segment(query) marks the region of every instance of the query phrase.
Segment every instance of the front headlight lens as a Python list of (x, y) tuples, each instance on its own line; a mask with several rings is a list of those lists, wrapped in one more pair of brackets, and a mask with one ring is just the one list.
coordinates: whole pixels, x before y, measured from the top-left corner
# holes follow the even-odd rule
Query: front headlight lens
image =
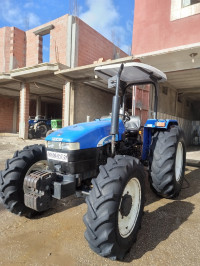
[(62, 142), (61, 145), (61, 149), (66, 150), (80, 150), (80, 143), (79, 142), (73, 143), (66, 143)]
[(47, 148), (54, 149), (70, 150), (79, 150), (80, 148), (80, 144), (79, 142), (73, 143), (58, 142), (52, 141), (47, 141)]
[(61, 142), (49, 141), (47, 143), (47, 148), (54, 149), (61, 149)]

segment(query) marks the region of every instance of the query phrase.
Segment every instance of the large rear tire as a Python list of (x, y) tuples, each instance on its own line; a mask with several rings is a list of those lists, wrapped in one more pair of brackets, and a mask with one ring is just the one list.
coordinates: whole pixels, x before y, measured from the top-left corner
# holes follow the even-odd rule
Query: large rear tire
[(45, 167), (46, 161), (46, 153), (44, 145), (33, 145), (31, 146), (26, 146), (22, 151), (16, 151), (12, 159), (7, 160), (6, 165), (6, 169), (3, 171), (1, 171), (0, 177), (1, 182), (0, 187), (0, 195), (4, 206), (11, 212), (18, 215), (30, 217), (35, 211), (25, 206), (24, 201), (24, 195), (23, 184), (25, 176), (31, 173), (32, 171), (42, 169)]
[(165, 198), (173, 198), (178, 196), (180, 192), (182, 185), (184, 177), (185, 168), (186, 152), (185, 145), (184, 136), (183, 132), (181, 128), (177, 126), (172, 126), (169, 130), (165, 131), (159, 131), (155, 133), (152, 139), (152, 143), (150, 149), (150, 156), (149, 160), (150, 164), (150, 182), (152, 190), (158, 195)]
[(86, 200), (88, 206), (88, 210), (84, 217), (84, 221), (86, 228), (85, 237), (93, 251), (102, 256), (112, 259), (117, 259), (122, 260), (125, 255), (130, 249), (136, 239), (137, 233), (140, 228), (144, 205), (144, 172), (138, 160), (129, 156), (116, 155), (114, 159), (108, 158), (106, 165), (100, 167), (100, 172), (97, 178), (92, 180), (93, 188)]

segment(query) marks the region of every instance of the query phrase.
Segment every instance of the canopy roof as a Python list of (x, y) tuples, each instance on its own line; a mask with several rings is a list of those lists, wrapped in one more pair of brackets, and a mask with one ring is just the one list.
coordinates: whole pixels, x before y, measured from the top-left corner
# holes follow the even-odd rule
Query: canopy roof
[[(135, 62), (130, 62), (132, 63), (124, 63), (124, 68), (122, 72), (120, 80), (126, 82), (127, 84), (132, 83), (138, 84), (139, 83), (151, 83), (152, 81), (163, 82), (167, 80), (167, 78), (165, 74), (161, 71), (149, 65)], [(95, 72), (98, 76), (104, 80), (108, 80), (111, 77), (116, 76), (118, 72), (121, 65), (122, 64), (114, 64), (110, 65), (100, 66), (95, 68)]]

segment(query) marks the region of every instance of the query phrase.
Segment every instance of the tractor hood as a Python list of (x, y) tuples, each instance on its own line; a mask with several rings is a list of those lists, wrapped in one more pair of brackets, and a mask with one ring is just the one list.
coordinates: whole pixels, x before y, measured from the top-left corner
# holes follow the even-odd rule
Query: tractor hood
[[(111, 120), (112, 119), (109, 118), (105, 119), (96, 119), (95, 121), (84, 123), (76, 124), (71, 126), (65, 127), (54, 132), (46, 137), (46, 141), (53, 141), (70, 143), (79, 142), (80, 144), (80, 149), (84, 149), (100, 147), (106, 145), (106, 144), (111, 142), (110, 127), (111, 129)], [(121, 140), (123, 132), (125, 130), (123, 122), (120, 118), (119, 123), (119, 135), (118, 135), (116, 140)]]

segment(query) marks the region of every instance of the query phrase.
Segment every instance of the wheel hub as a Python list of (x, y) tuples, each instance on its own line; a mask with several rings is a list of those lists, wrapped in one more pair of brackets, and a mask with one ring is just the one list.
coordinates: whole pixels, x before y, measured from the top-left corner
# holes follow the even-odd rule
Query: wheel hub
[(135, 177), (132, 177), (126, 185), (122, 194), (118, 213), (118, 227), (121, 237), (126, 238), (131, 234), (134, 229), (138, 217), (141, 204), (141, 188), (139, 180)]
[(122, 199), (120, 210), (120, 212), (123, 218), (125, 216), (126, 218), (129, 214), (132, 206), (132, 198), (128, 193), (124, 195)]

